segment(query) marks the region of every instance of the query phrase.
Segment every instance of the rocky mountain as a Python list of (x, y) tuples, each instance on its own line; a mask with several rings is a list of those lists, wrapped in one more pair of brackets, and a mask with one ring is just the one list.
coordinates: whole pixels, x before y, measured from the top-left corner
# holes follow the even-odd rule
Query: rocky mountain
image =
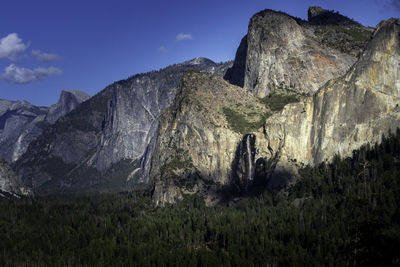
[(48, 190), (128, 190), (134, 185), (136, 189), (142, 184), (147, 185), (152, 153), (156, 139), (160, 113), (164, 109), (170, 105), (175, 96), (179, 82), (184, 72), (190, 69), (223, 75), (231, 63), (218, 64), (204, 58), (197, 58), (183, 63), (170, 66), (161, 70), (133, 76), (127, 79), (112, 84), (70, 113), (58, 120), (55, 124), (44, 131), (43, 135), (30, 145), (27, 152), (13, 166), (22, 177), (23, 181), (34, 188), (51, 188)]
[(320, 89), (317, 93), (301, 102), (287, 105), (282, 112), (270, 117), (265, 124), (265, 129), (268, 136), (271, 152), (268, 158), (273, 161), (278, 162), (270, 186), (275, 187), (291, 181), (295, 175), (296, 166), (307, 165), (313, 166), (322, 162), (329, 162), (336, 155), (343, 157), (351, 156), (353, 150), (357, 149), (364, 144), (380, 142), (381, 138), (390, 131), (395, 132), (400, 126), (400, 74), (399, 70), (400, 58), (400, 19), (391, 19), (380, 23), (357, 63), (342, 77), (332, 80)]
[(2, 158), (0, 158), (0, 197), (18, 197), (30, 195), (31, 193), (30, 189), (26, 187), (8, 164), (7, 161)]
[(399, 20), (393, 19), (381, 23), (373, 31), (339, 14), (314, 7), (309, 9), (309, 21), (304, 21), (281, 12), (265, 10), (251, 17), (248, 34), (242, 39), (234, 62), (217, 64), (205, 58), (197, 58), (156, 71), (136, 75), (110, 85), (44, 130), (40, 136), (30, 144), (26, 152), (12, 165), (24, 182), (39, 193), (136, 190), (143, 189), (151, 190), (155, 204), (177, 201), (187, 194), (201, 194), (209, 205), (225, 201), (225, 197), (245, 194), (254, 186), (264, 185), (271, 190), (279, 190), (296, 181), (298, 167), (330, 161), (337, 154), (346, 157), (362, 145), (379, 141), (382, 135), (400, 126), (399, 113)]
[[(272, 93), (278, 88), (286, 88), (305, 93), (314, 93), (329, 80), (344, 74), (355, 62), (357, 53), (370, 37), (371, 30), (356, 23), (346, 23), (341, 21), (352, 21), (341, 15), (327, 11), (313, 7), (309, 11), (309, 21), (304, 21), (281, 12), (270, 10), (265, 10), (256, 14), (251, 18), (248, 28), (248, 34), (243, 38), (237, 51), (233, 67), (229, 69), (225, 77), (230, 82), (251, 91), (258, 97), (264, 97)], [(357, 40), (353, 38), (356, 34)], [(327, 16), (321, 14), (328, 14)]]
[(74, 109), (80, 104), (90, 98), (90, 96), (84, 92), (79, 90), (71, 90), (67, 91), (63, 90), (60, 97), (59, 101), (55, 104), (51, 106), (47, 114), (46, 115), (46, 121), (51, 124), (53, 124), (61, 117), (68, 113)]
[[(343, 76), (330, 80), (311, 96), (286, 94), (291, 90), (278, 89), (271, 96), (273, 103), (264, 100), (271, 98), (258, 99), (253, 96), (247, 97), (246, 90), (225, 84), (216, 77), (194, 74), (184, 76), (179, 94), (170, 108), (163, 113), (156, 150), (153, 157), (152, 178), (155, 184), (153, 197), (156, 204), (176, 201), (184, 194), (201, 193), (209, 205), (221, 200), (221, 192), (226, 191), (236, 194), (244, 193), (253, 185), (261, 184), (272, 190), (278, 190), (287, 186), (296, 181), (297, 171), (300, 167), (308, 165), (314, 166), (322, 162), (330, 162), (336, 154), (344, 157), (351, 156), (353, 151), (365, 144), (379, 142), (383, 135), (400, 127), (400, 78), (398, 69), (400, 58), (400, 20), (392, 19), (379, 24), (358, 60)], [(289, 103), (280, 110), (275, 108), (278, 99), (296, 96), (296, 103)], [(264, 122), (251, 124), (264, 117), (268, 117)], [(260, 102), (267, 104), (264, 110), (259, 106)], [(251, 125), (255, 127), (238, 127), (238, 125)], [(238, 100), (237, 93), (243, 97)]]
[(33, 105), (26, 101), (16, 101), (0, 100), (0, 157), (4, 157), (9, 162), (15, 162), (26, 150), (29, 144), (39, 136), (48, 125), (53, 124), (57, 119), (66, 114), (75, 108), (81, 103), (89, 98), (89, 94), (76, 90), (74, 91), (62, 91), (59, 101), (50, 107), (38, 107)]
[[(181, 82), (177, 96), (171, 106), (162, 112), (155, 151), (152, 158), (151, 181), (155, 182), (154, 198), (156, 203), (173, 202), (177, 199), (181, 199), (183, 194), (200, 193), (208, 197), (207, 202), (212, 203), (218, 200), (217, 190), (230, 185), (232, 176), (236, 169), (235, 160), (239, 161), (245, 154), (243, 161), (245, 165), (255, 160), (249, 151), (254, 151), (254, 135), (242, 136), (248, 132), (255, 132), (263, 125), (264, 119), (268, 114), (268, 109), (255, 97), (248, 91), (228, 83), (218, 76), (193, 72), (187, 72)], [(237, 181), (252, 179), (253, 171), (245, 172), (249, 169), (243, 168), (238, 170)], [(243, 138), (246, 149), (240, 149), (239, 144)], [(256, 134), (262, 136), (262, 132)], [(252, 156), (252, 160), (247, 159)]]

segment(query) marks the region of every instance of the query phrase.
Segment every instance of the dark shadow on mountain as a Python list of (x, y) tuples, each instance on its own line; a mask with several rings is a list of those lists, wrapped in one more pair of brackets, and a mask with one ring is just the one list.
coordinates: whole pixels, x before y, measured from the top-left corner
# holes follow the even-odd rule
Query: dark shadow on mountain
[(235, 59), (232, 67), (227, 70), (225, 76), (224, 74), (224, 79), (228, 81), (232, 84), (235, 85), (242, 87), (244, 86), (244, 82), (245, 72), (247, 53), (248, 46), (247, 41), (247, 35), (245, 35), (242, 39), (240, 44), (236, 53)]

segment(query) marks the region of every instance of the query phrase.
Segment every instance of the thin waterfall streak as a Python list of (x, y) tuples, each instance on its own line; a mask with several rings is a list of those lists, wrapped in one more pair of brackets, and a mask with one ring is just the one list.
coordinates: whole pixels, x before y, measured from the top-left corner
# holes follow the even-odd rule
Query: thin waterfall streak
[(252, 164), (251, 155), (250, 138), (250, 135), (247, 135), (246, 144), (247, 153), (248, 161), (248, 180), (252, 180), (252, 166), (253, 168)]

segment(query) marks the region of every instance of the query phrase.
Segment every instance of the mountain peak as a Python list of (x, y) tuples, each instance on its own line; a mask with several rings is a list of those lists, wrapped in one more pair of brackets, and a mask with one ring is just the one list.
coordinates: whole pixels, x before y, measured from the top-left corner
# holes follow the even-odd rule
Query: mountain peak
[(90, 98), (90, 95), (80, 90), (62, 90), (61, 93), (59, 102), (62, 101), (63, 98), (68, 97), (73, 97), (80, 101), (81, 102), (85, 101)]
[(342, 15), (337, 12), (335, 12), (332, 10), (327, 10), (317, 6), (311, 6), (308, 10), (308, 21), (313, 24), (318, 25), (332, 25), (353, 26), (357, 26), (361, 27), (362, 25), (354, 20)]
[(197, 57), (190, 60), (183, 63), (183, 64), (188, 65), (214, 65), (215, 63), (215, 62), (207, 58), (203, 57)]
[(52, 125), (59, 117), (63, 116), (69, 112), (74, 109), (81, 103), (85, 101), (90, 98), (90, 96), (84, 92), (79, 90), (62, 90), (59, 100), (57, 103), (51, 106), (49, 111), (47, 115), (47, 119)]

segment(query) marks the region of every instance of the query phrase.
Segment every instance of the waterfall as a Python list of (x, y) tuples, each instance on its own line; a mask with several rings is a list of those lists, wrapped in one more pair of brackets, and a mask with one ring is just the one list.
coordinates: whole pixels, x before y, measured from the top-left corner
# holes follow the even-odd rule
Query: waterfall
[(256, 170), (255, 163), (255, 154), (256, 150), (255, 146), (256, 136), (253, 134), (247, 134), (243, 136), (241, 141), (238, 145), (237, 149), (235, 153), (235, 158), (232, 164), (232, 176), (236, 192), (239, 194), (247, 192), (248, 188), (252, 186)]
[(250, 140), (251, 134), (247, 135), (246, 142), (247, 161), (248, 165), (248, 171), (247, 180), (250, 181), (253, 179), (252, 175), (253, 169), (252, 171), (253, 165), (252, 158), (251, 147)]

